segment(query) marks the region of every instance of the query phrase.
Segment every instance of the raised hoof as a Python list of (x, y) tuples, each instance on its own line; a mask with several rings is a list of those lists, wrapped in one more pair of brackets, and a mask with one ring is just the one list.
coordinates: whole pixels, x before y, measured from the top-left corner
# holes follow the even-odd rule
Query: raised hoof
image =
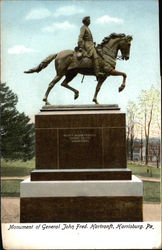
[(119, 87), (119, 92), (121, 92), (125, 87), (126, 86), (122, 85)]
[(79, 91), (75, 92), (74, 100), (78, 98), (79, 96), (79, 92), (77, 92)]

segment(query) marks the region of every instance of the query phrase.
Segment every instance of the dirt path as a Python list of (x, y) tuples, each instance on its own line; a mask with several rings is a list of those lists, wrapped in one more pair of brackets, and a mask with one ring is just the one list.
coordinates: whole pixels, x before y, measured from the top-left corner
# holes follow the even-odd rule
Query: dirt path
[(143, 206), (143, 213), (144, 221), (161, 221), (161, 216), (162, 212), (161, 208), (162, 210), (161, 204), (157, 203), (144, 203)]
[(144, 181), (149, 181), (156, 182), (160, 182), (161, 181), (160, 178), (147, 177), (141, 176), (136, 175), (137, 177)]
[(8, 176), (4, 176), (0, 178), (3, 180), (24, 180), (30, 177), (31, 176), (10, 176), (6, 177)]
[(19, 223), (20, 219), (20, 198), (1, 198), (1, 219), (2, 223)]
[[(20, 219), (20, 198), (1, 198), (1, 217), (2, 223), (19, 223)], [(161, 217), (161, 204), (159, 203), (144, 203), (143, 206), (143, 220), (146, 221), (160, 221)]]

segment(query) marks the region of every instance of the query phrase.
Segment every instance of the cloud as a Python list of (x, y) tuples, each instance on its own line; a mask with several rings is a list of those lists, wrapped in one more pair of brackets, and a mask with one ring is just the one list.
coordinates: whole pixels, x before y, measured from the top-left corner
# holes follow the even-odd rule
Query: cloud
[(72, 6), (66, 6), (58, 8), (54, 14), (55, 17), (64, 16), (69, 16), (79, 14), (84, 12), (84, 9), (74, 6), (70, 5)]
[(37, 20), (46, 18), (50, 16), (51, 16), (51, 12), (47, 9), (45, 8), (41, 8), (37, 9), (33, 9), (26, 15), (25, 19), (28, 20)]
[(96, 23), (101, 24), (110, 24), (108, 23), (122, 24), (124, 22), (123, 19), (118, 18), (116, 17), (112, 17), (107, 15), (103, 15), (105, 16), (102, 16), (98, 18), (97, 17)]
[(17, 45), (13, 46), (13, 47), (8, 49), (8, 53), (11, 54), (22, 54), (26, 53), (37, 52), (37, 51), (31, 48), (28, 48), (23, 45)]
[(63, 21), (65, 22), (55, 22), (52, 24), (43, 28), (42, 31), (47, 32), (54, 32), (58, 30), (64, 30), (71, 29), (75, 27), (75, 25), (71, 24), (67, 21)]

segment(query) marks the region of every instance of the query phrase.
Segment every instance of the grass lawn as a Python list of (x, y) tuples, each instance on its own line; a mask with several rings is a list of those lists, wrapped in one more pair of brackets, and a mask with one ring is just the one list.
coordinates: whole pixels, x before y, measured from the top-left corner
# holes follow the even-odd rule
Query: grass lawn
[[(11, 177), (12, 176), (24, 176), (29, 175), (32, 170), (35, 169), (35, 159), (32, 159), (32, 160), (25, 162), (18, 160), (20, 161), (8, 161), (2, 160), (1, 172), (1, 176)], [(147, 168), (145, 165), (141, 165), (143, 166), (133, 163), (128, 163), (128, 168), (131, 169), (133, 174), (141, 176), (149, 177), (160, 178), (160, 168), (152, 167), (148, 167), (151, 169), (152, 173), (152, 175), (149, 173), (147, 173)]]
[(25, 162), (18, 160), (20, 161), (8, 161), (2, 160), (1, 173), (2, 178), (3, 176), (7, 177), (18, 176), (24, 176), (29, 175), (31, 171), (35, 168), (35, 159), (32, 159), (32, 160)]
[(142, 166), (144, 165), (138, 165), (134, 163), (132, 164), (133, 163), (128, 163), (128, 168), (131, 169), (133, 174), (141, 176), (149, 177), (160, 178), (160, 168), (153, 167), (149, 167), (150, 170), (151, 168), (152, 175), (151, 173), (147, 173), (147, 168), (149, 168), (145, 166), (147, 165)]
[(19, 197), (20, 195), (20, 182), (24, 180), (2, 180), (1, 183), (1, 196), (4, 197)]
[(144, 188), (144, 201), (147, 202), (160, 202), (160, 182), (144, 181), (143, 180)]

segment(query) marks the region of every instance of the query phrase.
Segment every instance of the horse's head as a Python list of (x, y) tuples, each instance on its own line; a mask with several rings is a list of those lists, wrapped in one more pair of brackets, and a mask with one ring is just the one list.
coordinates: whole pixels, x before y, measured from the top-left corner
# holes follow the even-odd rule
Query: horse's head
[(103, 53), (112, 58), (114, 58), (114, 60), (117, 58), (118, 50), (120, 50), (122, 55), (121, 58), (127, 60), (129, 59), (130, 49), (132, 38), (133, 40), (132, 36), (128, 35), (127, 37), (124, 33), (116, 34), (118, 33), (113, 33), (106, 37), (104, 38), (102, 42), (102, 43), (97, 46), (97, 49), (101, 49)]
[(122, 38), (121, 39), (119, 42), (119, 47), (118, 47), (121, 52), (122, 56), (123, 61), (124, 59), (127, 60), (129, 59), (130, 50), (131, 42), (133, 40), (132, 36), (128, 36), (130, 35), (126, 36), (125, 36)]

